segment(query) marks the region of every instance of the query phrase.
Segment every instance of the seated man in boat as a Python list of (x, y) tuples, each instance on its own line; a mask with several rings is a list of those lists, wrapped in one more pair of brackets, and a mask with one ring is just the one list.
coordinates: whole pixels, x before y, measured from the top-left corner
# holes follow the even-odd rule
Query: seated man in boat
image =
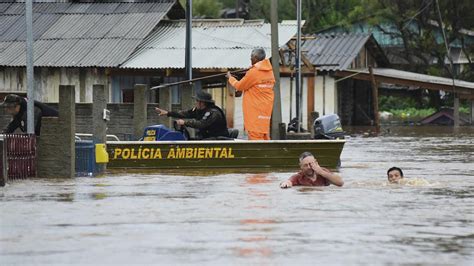
[[(229, 138), (229, 132), (227, 126), (226, 118), (222, 110), (217, 106), (209, 93), (202, 91), (198, 91), (196, 98), (196, 104), (194, 108), (189, 110), (177, 112), (163, 110), (157, 107), (155, 109), (160, 116), (165, 116), (176, 118), (180, 118), (175, 122), (181, 126), (185, 126), (199, 130), (199, 135), (198, 139), (215, 139), (221, 137)], [(191, 119), (186, 121), (182, 119)]]
[(313, 155), (309, 152), (305, 152), (300, 155), (299, 159), (301, 171), (298, 173), (292, 176), (288, 180), (281, 183), (280, 186), (282, 188), (289, 188), (293, 186), (328, 186), (331, 184), (338, 186), (343, 186), (344, 183), (341, 177), (333, 173), (327, 169), (320, 167), (317, 161)]
[[(12, 116), (12, 119), (8, 125), (3, 129), (3, 133), (6, 134), (14, 133), (19, 128), (21, 132), (26, 133), (27, 131), (27, 100), (24, 98), (15, 94), (8, 94), (4, 99), (2, 105), (5, 109), (6, 113)], [(41, 126), (42, 117), (51, 117), (49, 116), (57, 117), (59, 112), (55, 109), (48, 106), (43, 103), (34, 100), (34, 131), (36, 136), (40, 136)]]
[(390, 167), (392, 168), (388, 169), (387, 174), (388, 181), (391, 183), (399, 183), (404, 177), (403, 172), (400, 168), (396, 167)]
[(249, 140), (270, 140), (270, 122), (272, 113), (274, 98), (274, 93), (273, 89), (275, 82), (271, 61), (266, 58), (265, 50), (262, 48), (257, 48), (252, 51), (251, 56), (251, 62), (252, 66), (247, 72), (243, 78), (239, 80), (235, 78), (228, 72), (226, 76), (230, 84), (238, 91), (243, 93), (243, 101), (242, 105), (244, 118), (244, 127), (248, 134)]

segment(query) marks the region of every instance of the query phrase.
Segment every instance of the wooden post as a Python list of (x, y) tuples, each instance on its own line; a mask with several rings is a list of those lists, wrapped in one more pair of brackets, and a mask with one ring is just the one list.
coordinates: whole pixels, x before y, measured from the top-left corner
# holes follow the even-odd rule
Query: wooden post
[(271, 0), (271, 46), (272, 56), (271, 61), (275, 80), (274, 91), (274, 102), (272, 111), (271, 128), (270, 132), (272, 139), (281, 139), (282, 137), (280, 134), (279, 125), (282, 121), (281, 106), (280, 76), (280, 61), (278, 39), (278, 0)]
[(454, 97), (454, 101), (453, 112), (454, 126), (455, 128), (459, 127), (460, 123), (459, 108), (459, 98), (457, 94), (455, 92)]
[(373, 69), (372, 66), (369, 66), (369, 70), (371, 78), (372, 92), (373, 109), (374, 115), (374, 124), (376, 128), (377, 133), (379, 132), (380, 128), (379, 105), (378, 107), (378, 85), (376, 81), (375, 77), (373, 73)]
[(142, 136), (144, 128), (146, 127), (147, 121), (147, 85), (141, 84), (136, 84), (134, 87), (134, 113), (133, 117), (134, 131), (134, 138), (137, 140)]

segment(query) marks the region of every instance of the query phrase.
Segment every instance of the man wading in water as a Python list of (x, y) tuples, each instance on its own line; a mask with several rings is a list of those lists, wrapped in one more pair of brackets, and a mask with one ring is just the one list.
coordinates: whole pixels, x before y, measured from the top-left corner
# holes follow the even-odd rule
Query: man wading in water
[(301, 171), (293, 176), (288, 180), (281, 183), (280, 186), (282, 188), (289, 188), (293, 186), (328, 186), (331, 184), (338, 186), (343, 186), (344, 183), (341, 177), (333, 173), (327, 169), (320, 167), (317, 161), (313, 155), (309, 152), (305, 152), (300, 155), (299, 159)]

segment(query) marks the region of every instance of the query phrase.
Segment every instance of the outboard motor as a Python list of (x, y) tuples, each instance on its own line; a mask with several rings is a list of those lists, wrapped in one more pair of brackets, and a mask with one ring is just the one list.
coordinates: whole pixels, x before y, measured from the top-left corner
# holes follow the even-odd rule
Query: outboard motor
[(344, 139), (344, 133), (341, 125), (340, 120), (337, 114), (331, 114), (320, 117), (315, 120), (313, 125), (314, 131), (314, 139)]

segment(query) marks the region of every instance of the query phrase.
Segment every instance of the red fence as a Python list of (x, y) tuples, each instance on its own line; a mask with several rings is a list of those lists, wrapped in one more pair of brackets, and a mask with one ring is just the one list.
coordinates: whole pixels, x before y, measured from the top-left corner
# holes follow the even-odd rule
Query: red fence
[(8, 134), (4, 135), (2, 148), (1, 157), (1, 167), (2, 173), (6, 173), (6, 177), (2, 175), (4, 181), (7, 180), (23, 179), (36, 176), (36, 161), (37, 155), (36, 136), (33, 134)]

